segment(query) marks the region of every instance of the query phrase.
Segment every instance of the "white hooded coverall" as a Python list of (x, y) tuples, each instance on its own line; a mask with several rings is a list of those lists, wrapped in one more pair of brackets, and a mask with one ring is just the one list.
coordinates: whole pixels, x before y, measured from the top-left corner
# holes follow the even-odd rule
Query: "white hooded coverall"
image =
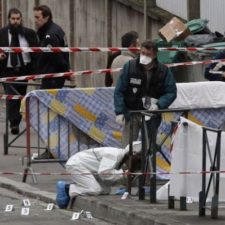
[[(122, 169), (116, 169), (124, 157), (128, 150), (110, 147), (100, 147), (98, 148), (94, 148), (82, 151), (77, 153), (69, 158), (66, 164), (66, 169), (68, 173), (71, 173), (71, 177), (73, 182), (70, 185), (69, 192), (70, 198), (78, 195), (83, 195), (88, 194), (93, 195), (106, 194), (110, 193), (110, 188), (111, 184), (124, 178), (123, 171)], [(109, 173), (112, 175), (100, 175), (104, 173)], [(87, 173), (91, 175), (82, 175), (82, 173)]]

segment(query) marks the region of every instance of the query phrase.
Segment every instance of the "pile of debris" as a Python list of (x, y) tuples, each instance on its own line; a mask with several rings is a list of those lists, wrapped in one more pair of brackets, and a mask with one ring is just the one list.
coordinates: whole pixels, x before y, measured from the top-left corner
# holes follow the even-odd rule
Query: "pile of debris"
[[(208, 28), (208, 21), (203, 19), (196, 19), (189, 21), (185, 24), (177, 17), (173, 17), (168, 23), (159, 30), (159, 35), (162, 39), (153, 40), (157, 43), (158, 47), (197, 47), (208, 48), (221, 47), (225, 47), (225, 36), (217, 31), (213, 32)], [(173, 63), (180, 62), (189, 61), (193, 60), (193, 55), (196, 57), (197, 54), (199, 59), (205, 56), (211, 57), (217, 50), (213, 51), (202, 50), (194, 53), (189, 53), (189, 54), (182, 52), (159, 52), (159, 60), (165, 63)]]

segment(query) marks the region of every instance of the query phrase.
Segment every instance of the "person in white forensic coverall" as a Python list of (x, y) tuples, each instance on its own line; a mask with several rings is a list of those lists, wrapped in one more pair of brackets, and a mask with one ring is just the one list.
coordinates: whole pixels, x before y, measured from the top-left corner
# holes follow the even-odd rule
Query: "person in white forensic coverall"
[[(69, 194), (71, 198), (78, 195), (83, 195), (88, 194), (93, 195), (106, 194), (110, 193), (110, 185), (125, 178), (123, 174), (124, 173), (123, 169), (116, 169), (124, 157), (128, 150), (123, 149), (107, 147), (103, 147), (101, 148), (95, 148), (83, 151), (76, 154), (69, 158), (66, 164), (66, 168), (67, 172), (72, 173), (71, 177), (73, 182), (69, 188)], [(108, 173), (112, 175), (104, 175), (104, 173)], [(90, 175), (81, 175), (87, 173)]]
[[(69, 196), (72, 197), (80, 195), (84, 195), (88, 194), (90, 195), (109, 194), (111, 185), (124, 179), (126, 179), (126, 175), (123, 174), (128, 167), (121, 166), (127, 162), (128, 156), (129, 147), (127, 145), (126, 149), (115, 148), (111, 147), (104, 147), (94, 148), (82, 151), (77, 153), (71, 157), (69, 159), (66, 164), (66, 169), (68, 173), (71, 173), (71, 178), (73, 182), (69, 186)], [(138, 154), (141, 150), (141, 143), (136, 141), (133, 145), (133, 154)], [(139, 166), (136, 160), (133, 161), (134, 167)], [(85, 175), (86, 172), (89, 175)]]

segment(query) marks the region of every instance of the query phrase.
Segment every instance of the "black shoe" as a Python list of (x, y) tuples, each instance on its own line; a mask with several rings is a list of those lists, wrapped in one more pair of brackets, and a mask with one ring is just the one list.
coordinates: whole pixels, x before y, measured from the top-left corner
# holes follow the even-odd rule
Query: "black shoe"
[(11, 129), (11, 134), (16, 135), (18, 135), (20, 131), (19, 132), (19, 127), (17, 126), (12, 126)]

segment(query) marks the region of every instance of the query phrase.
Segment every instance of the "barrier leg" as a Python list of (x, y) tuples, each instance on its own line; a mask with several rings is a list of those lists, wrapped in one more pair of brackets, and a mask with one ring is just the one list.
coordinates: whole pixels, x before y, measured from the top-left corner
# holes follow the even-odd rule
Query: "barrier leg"
[(157, 129), (154, 129), (151, 134), (150, 143), (150, 147), (152, 155), (152, 170), (153, 174), (151, 175), (150, 182), (150, 202), (152, 203), (156, 203), (156, 188), (157, 184), (156, 179), (156, 141)]
[(4, 155), (7, 155), (8, 153), (8, 134), (4, 133), (3, 139), (4, 147)]
[(139, 185), (138, 190), (139, 200), (144, 200), (145, 198), (145, 191), (144, 187), (145, 183), (145, 177), (144, 173), (146, 172), (146, 164), (147, 162), (145, 156), (146, 158), (146, 147), (147, 149), (146, 139), (147, 133), (145, 129), (145, 125), (144, 116), (142, 116), (142, 122), (141, 131), (142, 143), (141, 160), (141, 173), (142, 173), (139, 177)]
[(215, 195), (212, 197), (211, 208), (211, 218), (215, 219), (218, 218), (218, 197), (219, 196)]
[[(199, 193), (199, 216), (205, 216), (205, 209), (206, 193), (206, 174), (204, 173), (202, 173), (202, 188), (200, 192)], [(206, 144), (207, 138), (206, 131), (207, 130), (203, 129), (202, 144), (203, 148), (202, 149), (202, 171), (206, 171)]]
[(128, 172), (129, 172), (127, 180), (127, 189), (129, 193), (130, 195), (131, 193), (131, 191), (132, 179), (130, 174), (132, 166), (132, 162), (133, 146), (132, 144), (133, 140), (133, 116), (131, 116), (130, 123), (130, 127), (129, 142), (129, 161)]
[(28, 168), (25, 168), (23, 176), (22, 181), (23, 182), (25, 183), (27, 178), (28, 170)]
[(8, 146), (9, 148), (8, 143), (9, 139), (8, 138), (9, 133), (8, 132), (8, 127), (9, 123), (8, 116), (8, 100), (6, 100), (6, 112), (5, 110), (6, 116), (5, 131), (3, 139), (4, 143), (4, 155), (8, 155)]
[(23, 182), (25, 183), (27, 178), (27, 175), (30, 173), (32, 176), (32, 180), (34, 184), (37, 184), (36, 174), (35, 176), (33, 169), (30, 167), (26, 167), (28, 168), (25, 168), (22, 181)]
[(186, 196), (181, 196), (180, 199), (180, 210), (186, 210), (187, 208), (186, 200)]
[(174, 196), (169, 196), (168, 199), (168, 209), (174, 209), (175, 207), (175, 200)]
[(205, 196), (203, 191), (200, 191), (199, 194), (199, 216), (205, 216), (205, 202), (204, 204), (205, 200)]

